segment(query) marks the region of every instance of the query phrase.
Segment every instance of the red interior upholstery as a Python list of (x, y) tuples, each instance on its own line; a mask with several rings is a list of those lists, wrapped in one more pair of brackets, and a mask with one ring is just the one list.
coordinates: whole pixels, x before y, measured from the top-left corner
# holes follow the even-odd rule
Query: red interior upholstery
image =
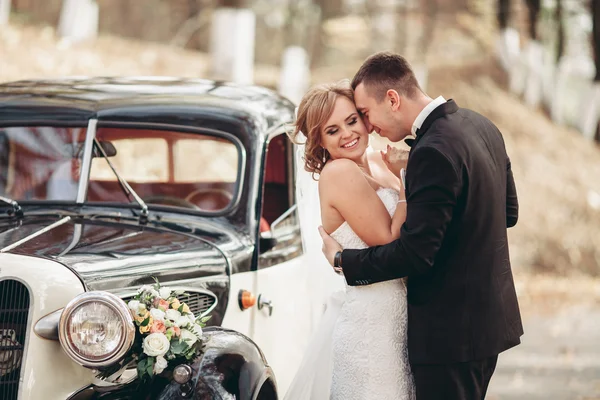
[[(221, 182), (181, 183), (166, 183), (162, 182), (152, 183), (140, 183), (128, 182), (140, 197), (145, 198), (156, 198), (161, 196), (179, 199), (186, 200), (196, 205), (203, 210), (212, 211), (221, 210), (228, 206), (231, 201), (233, 192), (235, 188), (235, 183)], [(89, 181), (88, 201), (93, 202), (129, 202), (118, 182), (114, 181)], [(158, 200), (155, 204), (159, 204), (174, 205), (167, 202), (163, 203)]]
[(286, 139), (288, 138), (284, 135), (280, 135), (271, 141), (268, 148), (265, 176), (262, 217), (270, 224), (290, 207), (287, 180), (288, 173), (286, 160), (287, 154)]

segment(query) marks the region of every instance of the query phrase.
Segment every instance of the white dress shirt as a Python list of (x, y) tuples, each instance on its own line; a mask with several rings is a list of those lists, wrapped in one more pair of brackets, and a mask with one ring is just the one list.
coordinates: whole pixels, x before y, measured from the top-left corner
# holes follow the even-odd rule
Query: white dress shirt
[(430, 102), (419, 114), (415, 120), (412, 125), (411, 131), (414, 136), (416, 136), (416, 131), (421, 128), (422, 125), (425, 120), (430, 114), (435, 109), (442, 104), (443, 104), (447, 101), (441, 96), (440, 96)]

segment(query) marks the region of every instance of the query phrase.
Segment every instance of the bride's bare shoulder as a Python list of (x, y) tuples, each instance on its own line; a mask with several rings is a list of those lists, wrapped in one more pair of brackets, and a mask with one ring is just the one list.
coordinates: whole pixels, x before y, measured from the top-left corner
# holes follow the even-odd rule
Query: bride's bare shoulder
[(329, 184), (335, 182), (339, 182), (340, 179), (345, 180), (349, 178), (361, 175), (362, 176), (360, 169), (354, 161), (347, 159), (338, 159), (327, 162), (322, 170), (319, 179), (319, 185)]
[(328, 162), (321, 172), (319, 179), (319, 192), (322, 199), (331, 199), (329, 200), (339, 199), (340, 195), (346, 194), (354, 188), (359, 188), (369, 184), (364, 175), (356, 163), (348, 159), (336, 159)]

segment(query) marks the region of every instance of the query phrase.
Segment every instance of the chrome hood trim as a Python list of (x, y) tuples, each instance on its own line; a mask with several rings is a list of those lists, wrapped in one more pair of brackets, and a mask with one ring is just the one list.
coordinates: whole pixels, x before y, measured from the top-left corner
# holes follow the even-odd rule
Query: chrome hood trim
[(19, 246), (20, 245), (25, 243), (53, 229), (62, 225), (70, 220), (72, 218), (69, 216), (67, 216), (49, 225), (44, 227), (33, 233), (13, 243), (8, 245), (0, 250), (0, 253), (7, 252)]

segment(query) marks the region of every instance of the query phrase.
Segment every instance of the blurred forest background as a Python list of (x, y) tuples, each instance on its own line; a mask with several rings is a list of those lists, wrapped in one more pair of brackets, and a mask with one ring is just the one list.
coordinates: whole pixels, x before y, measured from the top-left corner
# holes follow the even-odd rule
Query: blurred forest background
[[(489, 117), (503, 132), (515, 174), (520, 204), (520, 223), (509, 231), (513, 266), (527, 329), (523, 347), (507, 356), (491, 386), (491, 399), (600, 399), (600, 0), (109, 0), (0, 0), (0, 81), (68, 76), (161, 75), (225, 79), (268, 86), (297, 102), (309, 85), (352, 77), (364, 59), (377, 50), (394, 50), (408, 57), (429, 96), (442, 95)], [(384, 140), (373, 136), (374, 147), (384, 146)]]

